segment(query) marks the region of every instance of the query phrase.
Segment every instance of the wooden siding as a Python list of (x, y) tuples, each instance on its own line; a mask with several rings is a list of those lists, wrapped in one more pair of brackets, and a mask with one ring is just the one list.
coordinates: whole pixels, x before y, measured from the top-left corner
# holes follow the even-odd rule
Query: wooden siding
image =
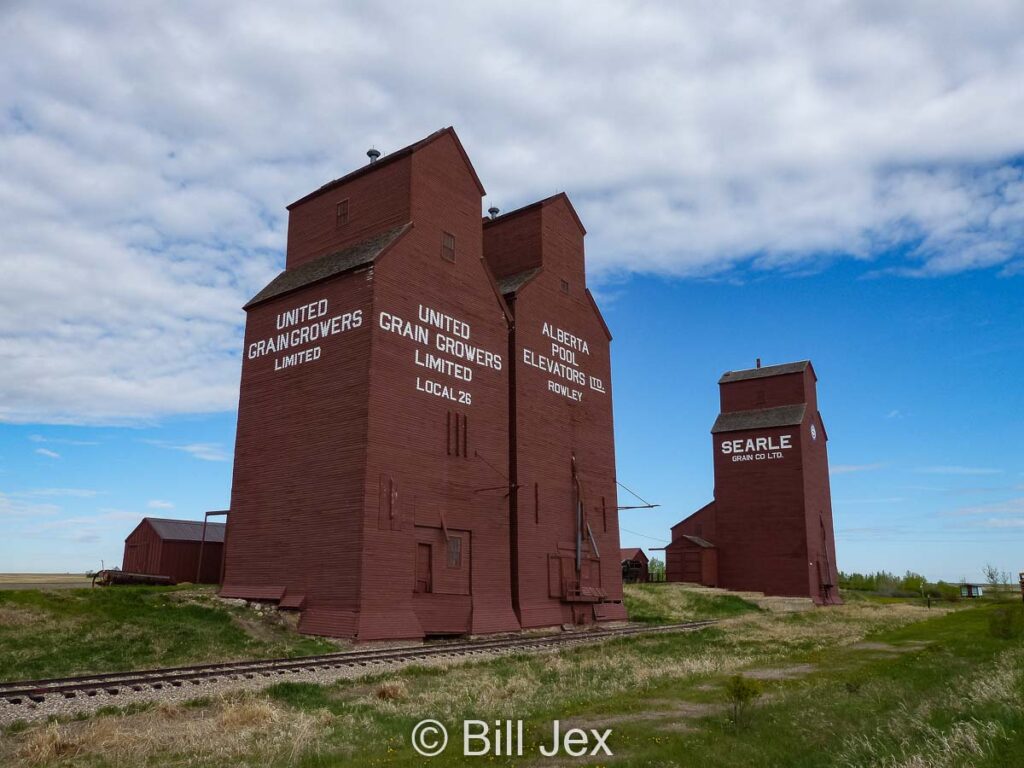
[[(625, 618), (622, 595), (611, 400), (610, 339), (586, 292), (583, 235), (564, 195), (547, 202), (485, 224), (485, 244), (500, 243), (497, 257), (485, 254), (500, 277), (503, 270), (535, 265), (533, 251), (539, 242), (543, 258), (542, 271), (509, 301), (514, 315), (514, 433), (515, 455), (511, 470), (519, 491), (513, 494), (515, 578), (519, 617), (524, 628), (593, 620), (593, 613), (578, 612), (565, 599), (565, 582), (575, 580), (575, 544), (576, 526), (572, 463), (574, 454), (583, 492), (586, 516), (597, 544), (597, 553), (585, 532), (582, 586), (602, 590), (610, 604), (602, 611), (605, 618)], [(538, 368), (539, 356), (563, 362), (583, 376), (583, 384)], [(498, 236), (507, 225), (528, 252), (520, 259), (509, 253), (511, 239)], [(587, 352), (556, 341), (561, 331), (587, 342)], [(558, 562), (558, 589), (554, 589), (554, 562)], [(592, 387), (590, 377), (600, 380), (602, 392)], [(569, 282), (569, 293), (563, 292), (563, 281)]]
[[(292, 269), (323, 255), (334, 252), (410, 220), (411, 158), (402, 158), (335, 188), (326, 190), (293, 206), (289, 213), (286, 268)], [(348, 216), (346, 225), (338, 226), (335, 213), (337, 204), (347, 199)]]
[[(590, 391), (580, 404), (546, 390), (546, 377), (526, 368), (484, 257), (479, 183), (453, 132), (443, 130), (393, 161), (300, 201), (291, 208), (287, 263), (289, 270), (394, 224), (412, 223), (411, 229), (370, 266), (331, 277), (251, 307), (247, 318), (231, 510), (226, 538), (224, 595), (270, 600), (301, 608), (299, 631), (368, 640), (422, 637), (431, 634), (495, 633), (531, 626), (623, 617), (612, 437), (609, 338), (585, 287), (581, 231), (567, 201), (537, 206), (537, 234), (503, 245), (515, 266), (514, 242), (535, 250), (543, 243), (546, 276), (525, 292), (517, 322), (523, 343), (550, 355), (552, 340), (541, 333), (545, 321), (587, 340), (591, 347), (581, 368), (602, 380), (604, 392)], [(280, 370), (281, 354), (253, 355), (253, 344), (276, 335), (282, 313), (327, 301), (327, 315), (360, 311), (360, 327), (317, 341), (318, 356)], [(598, 608), (565, 604), (565, 582), (573, 572), (572, 452), (586, 493), (587, 511), (601, 558), (586, 545), (583, 585), (603, 590), (611, 601)], [(513, 516), (511, 474), (517, 456), (522, 458), (541, 505), (526, 504)], [(348, 198), (349, 224), (335, 226), (335, 202)], [(453, 540), (459, 540), (457, 565), (448, 560)], [(522, 375), (524, 390), (511, 390), (515, 373)], [(454, 260), (441, 246), (454, 238)], [(561, 292), (561, 279), (571, 280), (569, 295)], [(549, 558), (556, 568), (551, 590)], [(516, 431), (530, 438), (512, 443)]]
[[(712, 434), (716, 501), (673, 527), (673, 543), (666, 551), (668, 580), (689, 580), (694, 575), (693, 545), (680, 536), (695, 535), (710, 541), (717, 549), (717, 585), (730, 589), (760, 591), (771, 595), (810, 596), (817, 602), (838, 602), (838, 589), (825, 590), (822, 584), (838, 584), (830, 493), (825, 429), (817, 409), (816, 377), (810, 364), (804, 371), (721, 383), (722, 413), (806, 403), (804, 421), (798, 425)], [(759, 460), (722, 451), (723, 442), (768, 439), (778, 445), (785, 435), (791, 447), (778, 451), (761, 451)]]
[[(126, 538), (122, 570), (127, 572), (166, 576), (176, 583), (195, 582), (200, 554), (200, 541), (163, 540), (145, 520)], [(219, 583), (224, 546), (218, 542), (206, 542), (202, 549), (203, 566), (199, 576), (199, 583)]]

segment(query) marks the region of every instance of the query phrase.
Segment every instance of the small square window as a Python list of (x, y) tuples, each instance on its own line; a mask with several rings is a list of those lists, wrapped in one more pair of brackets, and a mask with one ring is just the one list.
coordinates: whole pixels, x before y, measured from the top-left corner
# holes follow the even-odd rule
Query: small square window
[(461, 544), (462, 542), (460, 537), (452, 537), (448, 539), (447, 554), (447, 566), (450, 568), (461, 568)]
[(336, 204), (336, 227), (341, 227), (347, 224), (349, 220), (349, 200), (345, 199)]
[(569, 295), (569, 281), (562, 279), (560, 282), (560, 287), (562, 292)]
[(456, 258), (455, 236), (453, 234), (446, 232), (442, 232), (441, 254), (442, 258), (450, 262), (455, 262)]

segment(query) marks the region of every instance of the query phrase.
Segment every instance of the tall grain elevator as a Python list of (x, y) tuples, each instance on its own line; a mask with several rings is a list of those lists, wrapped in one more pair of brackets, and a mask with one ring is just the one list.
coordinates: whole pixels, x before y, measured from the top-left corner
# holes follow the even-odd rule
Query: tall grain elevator
[(720, 379), (720, 412), (711, 430), (714, 456), (714, 500), (672, 528), (672, 542), (666, 549), (666, 576), (669, 581), (684, 581), (739, 590), (760, 591), (770, 595), (811, 597), (818, 604), (840, 603), (832, 516), (825, 428), (817, 403), (816, 376), (810, 360), (724, 373)]
[[(560, 267), (537, 282), (537, 299), (551, 280), (572, 280), (565, 304), (523, 319), (538, 353), (550, 360), (552, 339), (568, 350), (586, 338), (588, 350), (575, 360), (558, 361), (584, 384), (553, 392), (524, 375), (532, 393), (521, 396), (517, 384), (524, 365), (514, 308), (521, 282), (508, 292), (510, 272), (497, 279), (486, 256), (481, 183), (454, 130), (449, 127), (386, 157), (370, 151), (370, 163), (290, 204), (286, 268), (247, 304), (231, 509), (226, 536), (223, 596), (265, 601), (300, 611), (299, 631), (367, 640), (500, 632), (573, 621), (583, 623), (622, 617), (621, 587), (596, 553), (607, 535), (613, 566), (619, 542), (615, 523), (602, 527), (592, 508), (604, 498), (615, 521), (607, 334), (594, 307), (576, 323), (577, 304), (589, 308), (582, 268), (582, 227), (575, 225), (574, 263)], [(547, 499), (551, 544), (528, 537), (525, 550), (541, 546), (545, 568), (520, 567), (524, 552), (516, 506), (524, 491), (516, 475), (520, 455), (532, 462), (547, 446), (536, 421), (514, 416), (517, 402), (541, 410), (574, 437), (554, 441), (550, 462), (564, 467), (548, 484), (530, 476)], [(564, 403), (551, 410), (542, 397), (569, 401), (578, 390), (605, 398), (604, 411), (572, 399), (579, 412), (572, 417)], [(549, 553), (572, 558), (572, 573), (546, 567)], [(500, 228), (510, 216), (486, 221), (488, 231)], [(520, 442), (519, 423), (536, 442)], [(528, 252), (525, 241), (508, 245)], [(558, 584), (547, 589), (552, 572)]]
[(587, 286), (584, 253), (584, 227), (566, 194), (559, 194), (484, 223), (484, 254), (509, 310), (510, 408), (510, 511), (513, 600), (523, 628), (627, 618), (622, 599), (611, 392), (610, 333)]

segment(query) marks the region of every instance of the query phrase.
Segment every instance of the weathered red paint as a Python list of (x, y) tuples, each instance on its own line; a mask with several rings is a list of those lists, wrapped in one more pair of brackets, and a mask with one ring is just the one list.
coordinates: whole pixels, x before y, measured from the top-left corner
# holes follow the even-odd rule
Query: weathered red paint
[(808, 596), (820, 603), (838, 603), (838, 581), (831, 507), (825, 428), (817, 407), (815, 370), (809, 362), (726, 373), (720, 381), (721, 412), (712, 436), (715, 478), (715, 500), (672, 528), (672, 544), (666, 548), (667, 578), (671, 581), (693, 581), (732, 589), (761, 591), (773, 595)]
[[(151, 518), (144, 518), (126, 539), (122, 567), (124, 572), (166, 576), (174, 583), (195, 582), (200, 558), (200, 537), (194, 533), (184, 538), (173, 538), (157, 530)], [(223, 542), (219, 539), (223, 525), (210, 524), (206, 541), (202, 546), (202, 567), (199, 571), (199, 583), (218, 583), (223, 555)], [(183, 523), (199, 530), (203, 523), (187, 521), (168, 521), (176, 524)]]
[[(516, 608), (523, 627), (627, 618), (622, 600), (610, 377), (610, 334), (587, 287), (583, 243), (585, 231), (567, 196), (560, 194), (484, 223), (484, 252), (514, 319), (508, 356), (514, 359), (510, 432), (514, 448), (509, 472), (515, 488), (510, 500), (513, 532), (512, 551)], [(580, 560), (577, 564), (577, 519), (572, 509), (581, 491), (584, 509)], [(574, 458), (579, 488), (573, 481)]]
[(623, 570), (623, 580), (627, 582), (627, 573), (633, 581), (644, 583), (649, 582), (649, 560), (647, 556), (641, 548), (632, 548), (630, 549), (620, 549), (620, 559)]
[[(261, 292), (248, 307), (223, 595), (273, 601), (301, 610), (300, 631), (366, 640), (509, 631), (522, 627), (515, 597), (520, 581), (510, 500), (517, 488), (509, 473), (522, 449), (510, 438), (510, 386), (519, 368), (511, 354), (512, 318), (485, 260), (480, 201), (483, 190), (453, 129), (446, 129), (327, 185), (290, 206), (287, 268), (274, 284), (290, 286), (283, 293)], [(557, 440), (558, 481), (544, 482), (547, 534), (563, 538), (571, 515), (570, 460), (575, 447), (589, 506), (600, 496), (615, 510), (609, 390), (597, 425), (583, 423), (572, 441)], [(299, 344), (300, 362), (282, 368), (280, 362), (295, 350), (260, 352), (258, 344), (308, 323), (303, 318), (288, 326), (290, 314), (304, 307), (317, 323), (334, 316), (360, 317), (343, 331)], [(547, 593), (547, 569), (540, 596), (539, 575), (526, 568), (531, 626), (594, 619), (593, 603), (587, 602), (587, 615)], [(571, 276), (579, 282), (569, 307), (581, 316), (580, 334), (603, 327), (583, 290), (581, 230)], [(586, 412), (553, 407), (539, 388), (523, 402), (537, 401), (551, 431), (570, 428)], [(383, 237), (387, 244), (372, 258), (329, 273), (323, 266)], [(599, 583), (610, 600), (621, 600), (621, 588), (602, 565), (588, 568), (587, 583)], [(607, 337), (595, 368), (608, 381)], [(540, 279), (530, 301), (542, 301), (551, 284)], [(525, 453), (531, 463), (547, 445), (537, 430), (537, 447)], [(609, 552), (618, 551), (617, 524), (608, 527)], [(336, 216), (339, 201), (346, 201), (347, 221), (339, 226)], [(599, 617), (619, 616), (620, 601)], [(441, 247), (455, 243), (455, 258)], [(542, 558), (556, 550), (544, 543)], [(581, 444), (590, 437), (600, 449)]]

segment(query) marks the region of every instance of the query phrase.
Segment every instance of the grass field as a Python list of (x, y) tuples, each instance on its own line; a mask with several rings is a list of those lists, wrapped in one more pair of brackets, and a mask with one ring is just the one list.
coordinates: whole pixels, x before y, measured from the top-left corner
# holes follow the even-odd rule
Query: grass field
[(0, 591), (0, 681), (173, 665), (202, 661), (306, 654), (336, 650), (337, 646), (324, 640), (297, 635), (275, 615), (263, 616), (247, 609), (228, 606), (214, 598), (213, 587), (125, 587), (51, 591), (41, 590)]
[(0, 575), (0, 590), (41, 589), (56, 589), (83, 588), (91, 586), (91, 579), (82, 574), (45, 574), (33, 573), (29, 574), (5, 573)]
[[(429, 765), (818, 766), (951, 766), (1024, 766), (1024, 642), (995, 638), (988, 629), (994, 603), (929, 609), (907, 603), (860, 600), (845, 606), (794, 614), (768, 614), (732, 598), (695, 595), (676, 585), (630, 588), (630, 607), (657, 622), (691, 618), (695, 609), (726, 618), (720, 625), (700, 633), (634, 638), (549, 655), (509, 657), (440, 669), (419, 668), (332, 685), (278, 684), (259, 694), (241, 694), (179, 706), (154, 706), (131, 712), (113, 711), (79, 721), (12, 727), (0, 742), (0, 765), (121, 766), (148, 765), (244, 766), (420, 766), (426, 762), (410, 747), (409, 734), (420, 719), (435, 718), (454, 731), (448, 750)], [(462, 758), (458, 727), (466, 719), (524, 719), (527, 749), (525, 758)], [(615, 757), (544, 759), (535, 750), (557, 719), (568, 725), (612, 731), (607, 741)], [(737, 724), (726, 690), (736, 675), (742, 675), (761, 691)]]

